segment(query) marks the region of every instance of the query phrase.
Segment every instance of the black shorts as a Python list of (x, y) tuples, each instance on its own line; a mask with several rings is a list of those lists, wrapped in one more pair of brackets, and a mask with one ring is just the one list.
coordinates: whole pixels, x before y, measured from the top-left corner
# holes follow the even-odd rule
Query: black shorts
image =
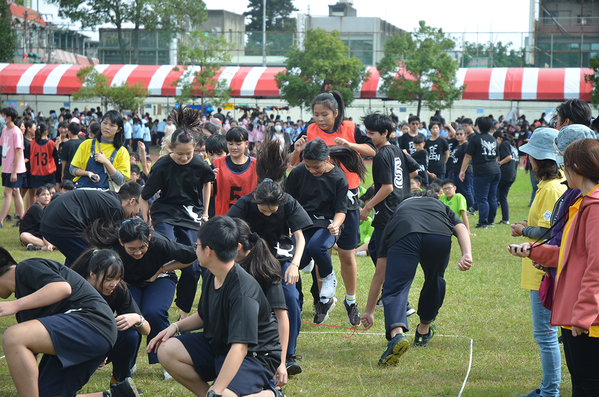
[(34, 189), (36, 189), (43, 186), (47, 184), (50, 184), (55, 185), (56, 180), (55, 175), (53, 172), (52, 174), (48, 175), (31, 175), (29, 182), (29, 188)]
[(108, 340), (85, 321), (73, 315), (63, 314), (57, 314), (38, 319), (45, 327), (50, 335), (56, 352), (56, 356), (47, 354), (43, 356), (39, 366), (39, 387), (40, 397), (62, 396), (67, 397), (76, 396), (77, 391), (81, 389), (104, 360), (112, 348)]
[(10, 188), (21, 188), (23, 184), (23, 180), (26, 174), (27, 173), (23, 173), (17, 174), (17, 179), (15, 182), (11, 182), (10, 177), (11, 179), (11, 174), (9, 173), (2, 173), (2, 186)]
[[(203, 380), (207, 382), (216, 379), (223, 365), (226, 356), (216, 354), (205, 337), (202, 332), (197, 333), (185, 334), (178, 337), (179, 341), (183, 344), (193, 361), (195, 370)], [(229, 384), (227, 388), (239, 396), (257, 393), (265, 389), (270, 389), (269, 382), (273, 375), (256, 360), (249, 356), (246, 356), (235, 376)]]

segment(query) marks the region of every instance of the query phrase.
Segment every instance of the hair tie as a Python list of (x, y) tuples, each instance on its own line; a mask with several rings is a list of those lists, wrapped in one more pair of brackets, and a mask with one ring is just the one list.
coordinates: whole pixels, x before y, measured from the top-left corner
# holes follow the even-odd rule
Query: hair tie
[(92, 257), (93, 256), (98, 252), (100, 251), (98, 249), (94, 249), (92, 253)]
[(261, 237), (255, 232), (253, 232), (249, 239), (250, 243), (255, 244), (258, 240)]
[(266, 178), (261, 182), (275, 182), (270, 178)]

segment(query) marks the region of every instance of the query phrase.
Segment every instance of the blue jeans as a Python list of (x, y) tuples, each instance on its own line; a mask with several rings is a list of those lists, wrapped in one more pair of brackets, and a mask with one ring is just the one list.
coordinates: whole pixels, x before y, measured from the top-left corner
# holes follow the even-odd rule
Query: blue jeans
[(112, 374), (117, 381), (122, 381), (126, 378), (131, 376), (130, 370), (135, 364), (137, 353), (139, 346), (140, 336), (135, 327), (131, 327), (124, 331), (119, 331), (116, 343), (112, 350), (108, 356), (108, 362), (112, 362), (113, 368)]
[(461, 193), (466, 199), (468, 209), (472, 208), (475, 203), (473, 192), (473, 173), (466, 173), (465, 178), (463, 182), (459, 179), (459, 174), (453, 174), (453, 180), (456, 186), (457, 193)]
[(509, 191), (514, 182), (515, 181), (510, 181), (500, 180), (497, 191), (498, 199), (501, 208), (502, 216), (502, 221), (509, 221), (509, 205), (507, 200)]
[[(297, 340), (301, 327), (301, 311), (299, 297), (299, 292), (295, 284), (289, 285), (283, 279), (282, 285), (288, 312), (289, 322), (289, 338), (287, 352), (288, 355), (294, 355), (296, 351)], [(282, 267), (283, 276), (290, 265), (290, 262), (286, 262)]]
[(533, 332), (535, 340), (539, 347), (543, 376), (540, 387), (540, 395), (544, 397), (556, 397), (560, 395), (559, 391), (561, 379), (561, 357), (557, 333), (558, 327), (550, 325), (551, 311), (543, 307), (539, 295), (538, 291), (530, 290), (532, 318)]
[(478, 206), (479, 216), (479, 224), (489, 224), (494, 222), (497, 210), (497, 187), (501, 177), (501, 174), (494, 174), (496, 175), (478, 176), (474, 176), (474, 195)]

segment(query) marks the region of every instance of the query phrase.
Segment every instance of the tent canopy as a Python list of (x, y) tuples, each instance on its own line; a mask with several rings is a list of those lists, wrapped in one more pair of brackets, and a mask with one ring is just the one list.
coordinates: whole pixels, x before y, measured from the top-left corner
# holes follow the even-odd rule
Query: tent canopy
[[(462, 100), (527, 100), (560, 101), (576, 98), (587, 101), (591, 99), (592, 84), (585, 82), (584, 75), (593, 73), (592, 69), (584, 68), (460, 68), (457, 73), (457, 85), (467, 84)], [(55, 64), (16, 64), (0, 63), (0, 94), (70, 95), (78, 91), (81, 85), (76, 76), (82, 65)], [(147, 88), (151, 96), (173, 96), (181, 93), (181, 88), (174, 85), (185, 71), (183, 67), (174, 65), (115, 65), (101, 64), (95, 65), (95, 69), (106, 76), (112, 85), (141, 83)], [(280, 98), (280, 92), (274, 79), (275, 74), (286, 70), (281, 67), (237, 67), (229, 66), (220, 68), (218, 79), (226, 82), (232, 90), (231, 97), (248, 98)], [(356, 98), (386, 99), (385, 95), (380, 91), (382, 81), (376, 67), (367, 67), (371, 77), (361, 84), (359, 90), (354, 94)]]

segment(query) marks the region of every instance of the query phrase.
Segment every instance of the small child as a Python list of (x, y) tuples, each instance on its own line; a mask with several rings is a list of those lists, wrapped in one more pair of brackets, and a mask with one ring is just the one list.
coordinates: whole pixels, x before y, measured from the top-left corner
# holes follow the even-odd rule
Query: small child
[(431, 132), (431, 136), (429, 140), (426, 141), (425, 147), (429, 153), (428, 158), (429, 160), (428, 173), (430, 177), (435, 178), (445, 179), (446, 171), (446, 164), (449, 157), (449, 149), (447, 140), (439, 135), (441, 124), (435, 121), (431, 123), (429, 127)]
[(442, 188), (443, 194), (439, 196), (439, 200), (448, 206), (456, 215), (460, 216), (469, 233), (472, 235), (470, 232), (470, 228), (468, 220), (467, 209), (467, 203), (465, 197), (461, 194), (456, 192), (456, 187), (454, 182), (450, 179), (445, 179), (442, 183)]
[(35, 202), (26, 212), (20, 224), (20, 239), (23, 245), (26, 245), (28, 251), (35, 251), (39, 250), (48, 251), (52, 251), (54, 247), (49, 242), (44, 239), (40, 230), (40, 225), (44, 209), (51, 202), (51, 195), (48, 189), (44, 186), (37, 189), (35, 197)]
[(215, 159), (226, 156), (228, 153), (227, 142), (225, 136), (221, 135), (214, 135), (205, 140), (205, 150), (207, 157), (207, 161), (210, 165)]
[(412, 153), (412, 157), (420, 166), (418, 173), (424, 186), (428, 186), (429, 181), (428, 170), (428, 162), (429, 164), (428, 156), (428, 152), (425, 148), (425, 138), (422, 134), (417, 134), (413, 139), (413, 144), (415, 148), (416, 152)]

